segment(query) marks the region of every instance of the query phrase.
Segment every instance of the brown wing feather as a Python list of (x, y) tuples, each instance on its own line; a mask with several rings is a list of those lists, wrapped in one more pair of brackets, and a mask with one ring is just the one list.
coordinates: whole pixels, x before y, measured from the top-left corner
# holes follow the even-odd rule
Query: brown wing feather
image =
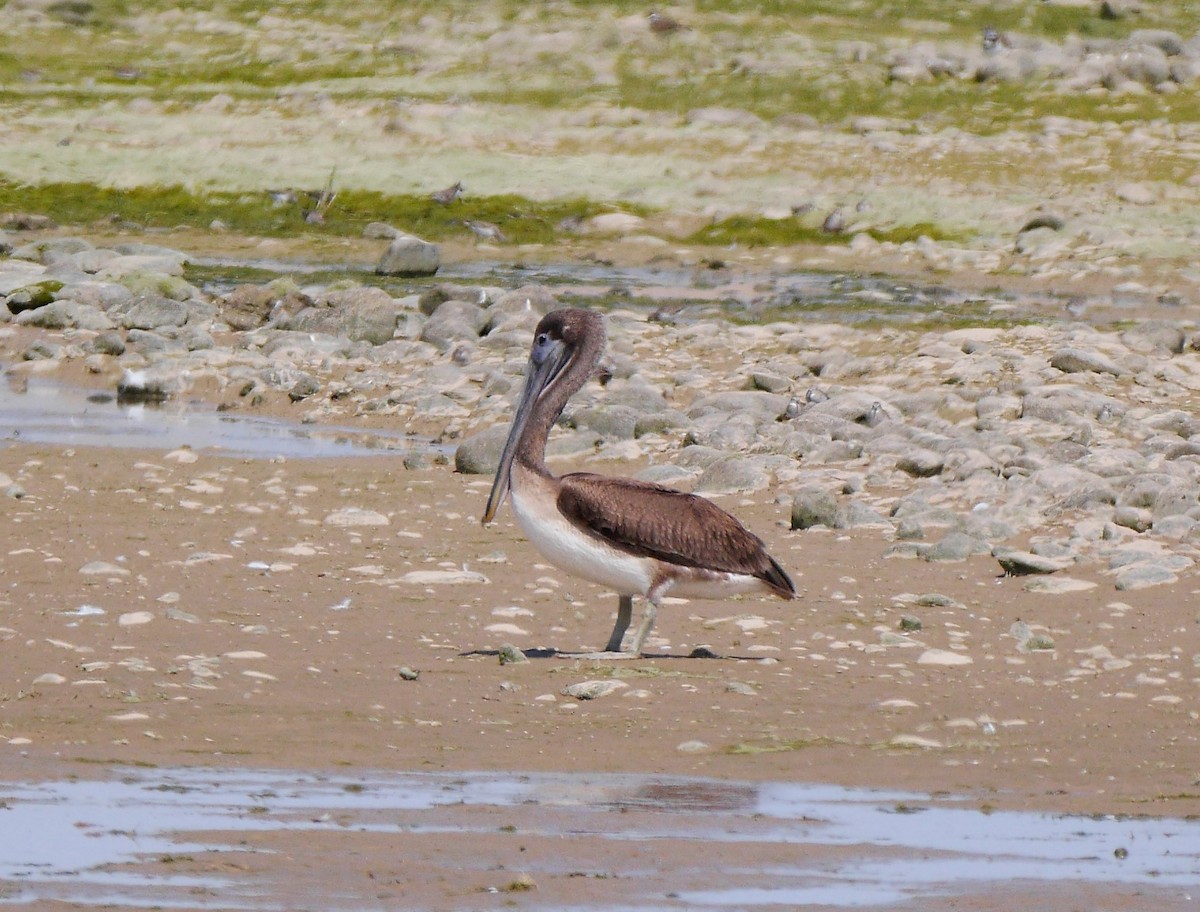
[(763, 580), (784, 598), (795, 595), (794, 585), (782, 567), (768, 554), (762, 541), (728, 513), (704, 498), (649, 483), (575, 472), (561, 477), (557, 507), (571, 522), (628, 553), (652, 557), (678, 565), (753, 575)]

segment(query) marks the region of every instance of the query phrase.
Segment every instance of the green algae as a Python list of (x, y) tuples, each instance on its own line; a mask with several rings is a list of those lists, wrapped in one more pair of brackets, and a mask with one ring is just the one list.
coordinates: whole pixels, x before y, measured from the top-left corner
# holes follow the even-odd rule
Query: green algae
[[(124, 226), (148, 228), (209, 228), (218, 223), (226, 229), (250, 235), (290, 237), (308, 234), (359, 237), (370, 222), (381, 222), (430, 240), (473, 237), (464, 222), (485, 221), (497, 224), (511, 243), (548, 243), (578, 220), (615, 209), (612, 205), (580, 199), (539, 202), (513, 195), (462, 198), (445, 206), (425, 196), (393, 195), (357, 190), (337, 192), (332, 204), (323, 211), (323, 222), (306, 221), (321, 190), (261, 192), (193, 191), (180, 186), (104, 187), (82, 183), (53, 183), (31, 186), (0, 178), (0, 211), (39, 212), (63, 224)], [(628, 205), (618, 209), (633, 214), (646, 214), (647, 208)]]
[[(848, 244), (852, 236), (851, 232), (833, 233), (823, 231), (821, 227), (797, 218), (774, 219), (739, 214), (703, 227), (685, 239), (687, 243), (719, 246), (738, 245), (754, 247), (784, 246), (805, 244), (838, 245)], [(937, 241), (961, 241), (966, 238), (960, 233), (954, 233), (931, 223), (923, 222), (918, 224), (887, 227), (866, 227), (862, 232), (881, 242), (904, 243), (924, 236)]]

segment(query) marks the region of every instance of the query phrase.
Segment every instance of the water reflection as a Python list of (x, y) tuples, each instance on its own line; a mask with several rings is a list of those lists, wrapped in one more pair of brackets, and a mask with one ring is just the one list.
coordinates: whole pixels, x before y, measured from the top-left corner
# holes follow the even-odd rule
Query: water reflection
[[(1126, 885), (1185, 903), (1200, 880), (1200, 823), (1171, 819), (1087, 818), (1004, 812), (986, 814), (913, 794), (788, 783), (753, 783), (658, 776), (476, 773), (339, 776), (252, 770), (175, 769), (128, 772), (119, 780), (0, 784), (0, 886), (0, 905), (55, 900), (93, 906), (108, 905), (287, 910), (285, 875), (260, 871), (253, 877), (166, 874), (150, 862), (185, 853), (220, 853), (220, 858), (259, 852), (242, 834), (304, 832), (328, 850), (329, 865), (340, 865), (337, 840), (348, 834), (380, 834), (396, 842), (436, 834), (481, 840), (498, 852), (498, 818), (506, 831), (556, 841), (563, 852), (591, 858), (599, 844), (636, 844), (639, 858), (666, 842), (683, 841), (694, 864), (670, 870), (618, 870), (607, 902), (573, 906), (580, 909), (887, 905), (924, 898), (980, 895), (1021, 881), (1053, 885)], [(362, 899), (330, 888), (330, 896), (310, 896), (314, 908), (360, 908)], [(549, 891), (520, 905), (558, 909)], [(442, 862), (450, 879), (464, 859), (456, 854)], [(483, 856), (471, 859), (489, 871), (496, 866)]]
[(428, 442), (398, 432), (323, 425), (319, 426), (226, 413), (180, 403), (119, 403), (114, 395), (90, 391), (39, 378), (30, 378), (24, 393), (0, 390), (0, 446), (18, 441), (71, 446), (93, 446), (164, 450), (185, 447), (247, 458), (312, 458), (434, 451)]

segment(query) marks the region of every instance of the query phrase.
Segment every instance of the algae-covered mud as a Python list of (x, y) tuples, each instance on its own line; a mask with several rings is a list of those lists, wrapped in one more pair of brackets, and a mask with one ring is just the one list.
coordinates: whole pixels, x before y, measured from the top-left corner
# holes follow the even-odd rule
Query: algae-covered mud
[[(1197, 12), (1180, 4), (1018, 2), (949, 8), (936, 3), (694, 3), (664, 11), (679, 28), (653, 27), (640, 4), (413, 3), (383, 8), (360, 3), (190, 4), (59, 3), (17, 0), (3, 7), (9, 43), (0, 59), (0, 110), (7, 134), (0, 150), (0, 209), (46, 214), (60, 222), (163, 229), (184, 226), (243, 234), (321, 239), (358, 237), (372, 220), (424, 236), (475, 243), (466, 221), (495, 224), (506, 245), (582, 244), (580, 235), (631, 235), (640, 254), (684, 261), (753, 259), (768, 265), (984, 275), (1082, 291), (1122, 284), (1149, 296), (1191, 296), (1200, 277), (1190, 262), (1197, 220)], [(466, 191), (446, 207), (428, 195), (459, 181)], [(336, 193), (315, 225), (304, 217), (326, 188)], [(604, 211), (632, 217), (596, 225), (588, 220)]]

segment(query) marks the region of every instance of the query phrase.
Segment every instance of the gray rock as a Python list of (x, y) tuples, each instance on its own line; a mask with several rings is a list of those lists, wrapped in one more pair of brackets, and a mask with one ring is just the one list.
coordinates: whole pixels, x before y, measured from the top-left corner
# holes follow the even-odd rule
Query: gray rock
[(393, 226), (380, 222), (370, 222), (365, 226), (362, 236), (367, 239), (385, 239), (390, 240), (403, 235), (403, 232)]
[(1163, 486), (1156, 494), (1150, 508), (1155, 528), (1160, 520), (1173, 516), (1186, 514), (1200, 504), (1195, 486), (1181, 481), (1173, 481)]
[(15, 259), (24, 259), (49, 265), (70, 255), (83, 251), (93, 249), (93, 245), (85, 239), (76, 237), (59, 237), (39, 239), (17, 247), (12, 250), (11, 256)]
[(498, 656), (499, 664), (503, 665), (528, 663), (530, 661), (523, 651), (514, 645), (506, 643), (502, 645), (498, 651)]
[(167, 369), (153, 370), (126, 370), (118, 384), (117, 391), (118, 402), (162, 402), (181, 392), (185, 387), (182, 376)]
[(1007, 575), (1049, 574), (1061, 571), (1071, 566), (1074, 562), (1068, 558), (1055, 558), (1013, 548), (999, 546), (993, 549), (993, 554)]
[(114, 323), (105, 312), (93, 306), (68, 300), (57, 300), (43, 307), (24, 311), (16, 315), (13, 322), (19, 325), (26, 325), (49, 329), (77, 328), (96, 331), (112, 330)]
[(761, 490), (769, 486), (771, 477), (755, 460), (742, 457), (730, 457), (713, 463), (703, 470), (696, 481), (695, 492), (707, 495), (751, 492)]
[(1066, 373), (1075, 373), (1089, 371), (1099, 373), (1108, 373), (1118, 377), (1126, 372), (1117, 364), (1109, 358), (1096, 352), (1087, 351), (1075, 348), (1063, 348), (1052, 356), (1050, 362), (1051, 366)]
[(456, 300), (449, 300), (439, 305), (422, 328), (420, 339), (434, 345), (441, 351), (448, 351), (465, 341), (476, 342), (488, 324), (487, 311), (476, 305)]
[(1112, 520), (1116, 525), (1131, 529), (1137, 532), (1145, 532), (1151, 528), (1153, 520), (1150, 510), (1129, 506), (1118, 506), (1113, 513)]
[(280, 298), (279, 294), (268, 285), (244, 284), (236, 287), (221, 300), (219, 311), (220, 319), (235, 331), (251, 330), (266, 324)]
[(409, 235), (402, 235), (393, 239), (378, 261), (374, 272), (380, 275), (418, 276), (434, 275), (440, 267), (440, 248), (436, 245)]
[(863, 503), (853, 500), (838, 509), (835, 518), (834, 524), (836, 528), (843, 529), (870, 526), (879, 526), (891, 528), (892, 523), (886, 516)]
[(779, 394), (788, 393), (792, 384), (790, 378), (767, 372), (757, 371), (750, 374), (751, 385), (754, 389)]
[(107, 274), (111, 271), (106, 269), (96, 275), (100, 279), (114, 278), (131, 291), (134, 296), (162, 297), (177, 301), (185, 301), (201, 297), (201, 292), (181, 277), (161, 272), (150, 272), (136, 271), (120, 276), (111, 276)]
[(119, 356), (125, 353), (126, 349), (125, 341), (118, 332), (102, 332), (84, 345), (84, 350), (92, 353), (115, 356)]
[(467, 302), (478, 307), (484, 307), (488, 305), (490, 298), (488, 290), (480, 286), (460, 285), (449, 283), (442, 283), (430, 287), (421, 292), (418, 298), (418, 309), (422, 315), (430, 316), (444, 303), (451, 300)]
[(979, 554), (988, 554), (991, 550), (987, 543), (974, 537), (958, 531), (951, 531), (933, 546), (923, 550), (922, 555), (926, 560), (944, 562), (962, 561)]
[(55, 279), (46, 279), (14, 289), (8, 294), (5, 302), (8, 310), (13, 314), (19, 314), (29, 310), (39, 309), (48, 305), (56, 299), (63, 286), (62, 282)]
[(39, 339), (32, 343), (22, 351), (22, 361), (58, 360), (64, 356), (64, 349), (62, 345), (46, 340)]
[(791, 529), (806, 529), (819, 525), (831, 528), (836, 527), (838, 515), (838, 502), (836, 497), (824, 488), (810, 486), (798, 490), (793, 497), (791, 516)]
[(649, 434), (663, 434), (670, 431), (686, 428), (689, 424), (687, 417), (681, 412), (671, 409), (639, 415), (635, 423), (634, 432), (635, 439)]
[(699, 418), (714, 413), (725, 415), (746, 415), (772, 421), (783, 413), (788, 403), (788, 397), (763, 391), (736, 391), (712, 394), (698, 399), (687, 412), (690, 418)]
[(590, 430), (607, 438), (616, 439), (634, 439), (638, 416), (634, 409), (626, 406), (604, 403), (594, 406), (586, 406), (575, 411), (569, 417), (569, 426)]
[(914, 477), (922, 478), (935, 476), (942, 472), (945, 464), (943, 457), (937, 452), (921, 448), (908, 451), (896, 461), (896, 468)]
[(288, 320), (280, 322), (290, 330), (305, 332), (319, 332), (343, 336), (353, 342), (365, 342), (375, 346), (391, 341), (395, 332), (399, 315), (399, 304), (381, 289), (370, 287), (358, 287), (330, 293), (325, 299), (315, 302), (314, 306), (303, 309)]
[(496, 328), (502, 325), (510, 325), (506, 317), (524, 315), (535, 315), (540, 316), (558, 307), (558, 302), (552, 293), (544, 286), (536, 284), (528, 284), (500, 294), (489, 308), (490, 326)]
[(188, 308), (183, 302), (159, 296), (144, 295), (134, 299), (127, 307), (115, 308), (110, 312), (123, 327), (150, 330), (156, 330), (165, 327), (176, 327), (184, 325), (187, 321), (189, 314)]
[(1140, 589), (1158, 585), (1176, 583), (1179, 577), (1168, 567), (1158, 563), (1150, 562), (1143, 562), (1126, 567), (1118, 572), (1115, 585), (1118, 590), (1127, 591)]
[(1188, 339), (1184, 330), (1179, 324), (1160, 320), (1144, 320), (1123, 331), (1120, 336), (1122, 342), (1135, 351), (1143, 353), (1159, 352), (1173, 354), (1181, 354)]
[(509, 425), (497, 425), (485, 429), (465, 439), (457, 448), (455, 454), (455, 470), (462, 474), (475, 474), (492, 475), (497, 471), (503, 446), (509, 431)]
[(108, 312), (115, 307), (127, 305), (132, 302), (134, 295), (128, 288), (120, 283), (90, 280), (80, 282), (66, 281), (56, 297), (77, 301), (82, 304), (88, 304)]
[(295, 381), (288, 391), (289, 398), (294, 402), (300, 401), (317, 394), (321, 388), (320, 382), (317, 378), (307, 374), (301, 374)]

